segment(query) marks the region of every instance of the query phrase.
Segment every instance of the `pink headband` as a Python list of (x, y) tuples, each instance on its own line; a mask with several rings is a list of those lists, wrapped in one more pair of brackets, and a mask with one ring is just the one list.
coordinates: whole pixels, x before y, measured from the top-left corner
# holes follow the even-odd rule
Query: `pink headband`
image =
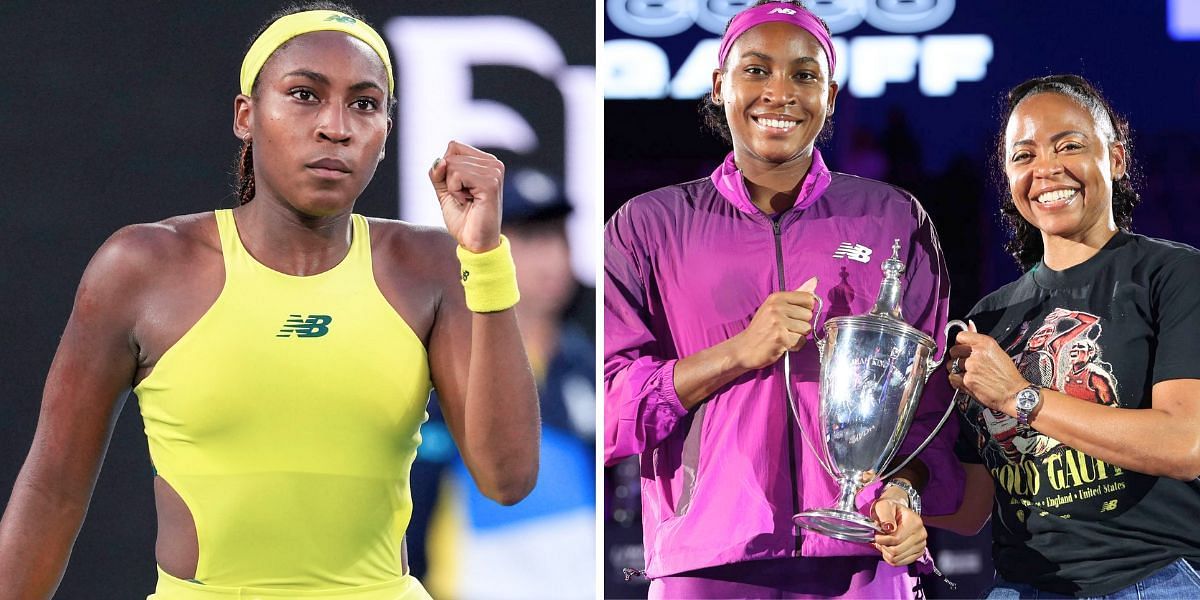
[(718, 68), (722, 68), (735, 40), (752, 27), (765, 23), (779, 21), (789, 23), (803, 29), (813, 35), (822, 46), (827, 56), (830, 78), (833, 76), (836, 60), (831, 39), (821, 21), (809, 11), (796, 5), (782, 2), (771, 2), (742, 11), (733, 17), (722, 40), (718, 55)]

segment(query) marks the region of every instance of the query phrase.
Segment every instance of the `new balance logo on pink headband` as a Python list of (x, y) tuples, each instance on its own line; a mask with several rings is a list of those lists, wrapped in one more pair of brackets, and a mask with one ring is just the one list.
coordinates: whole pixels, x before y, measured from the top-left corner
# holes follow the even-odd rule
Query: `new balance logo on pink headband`
[(815, 37), (825, 51), (830, 77), (835, 73), (836, 59), (831, 38), (823, 22), (809, 11), (788, 6), (780, 6), (781, 2), (772, 2), (743, 10), (731, 19), (718, 50), (718, 67), (723, 68), (724, 63), (736, 39), (752, 27), (768, 22), (781, 21), (800, 27)]

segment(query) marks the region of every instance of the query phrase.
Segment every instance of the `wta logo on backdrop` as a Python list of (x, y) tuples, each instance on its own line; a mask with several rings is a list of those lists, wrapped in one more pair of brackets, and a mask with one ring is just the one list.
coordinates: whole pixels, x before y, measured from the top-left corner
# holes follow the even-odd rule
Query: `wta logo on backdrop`
[[(502, 150), (552, 163), (539, 165), (548, 172), (562, 171), (567, 196), (574, 207), (567, 224), (574, 274), (585, 285), (595, 285), (596, 245), (588, 242), (600, 228), (595, 208), (599, 204), (595, 120), (595, 68), (591, 65), (568, 65), (562, 49), (549, 32), (527, 20), (510, 16), (472, 16), (464, 17), (397, 17), (388, 21), (383, 31), (396, 54), (398, 107), (396, 117), (399, 151), (400, 217), (411, 222), (435, 225), (443, 223), (438, 205), (431, 197), (427, 173), (434, 158), (442, 155), (451, 138), (492, 152)], [(523, 90), (521, 101), (511, 100), (509, 105), (492, 98), (496, 91), (480, 84), (477, 72), (482, 66), (518, 69), (545, 81), (555, 93), (545, 94), (542, 87)], [(562, 140), (562, 156), (546, 157), (546, 146)]]
[[(930, 32), (946, 23), (954, 13), (955, 0), (817, 0), (808, 2), (809, 8), (829, 24), (839, 67), (834, 80), (855, 97), (881, 97), (888, 85), (906, 84), (916, 80), (921, 92), (928, 97), (952, 96), (960, 82), (982, 81), (993, 56), (993, 42), (987, 34), (913, 35)], [(752, 3), (748, 0), (666, 0), (658, 3), (641, 0), (607, 0), (606, 15), (614, 28), (632, 37), (605, 41), (606, 71), (602, 74), (606, 99), (697, 99), (712, 89), (712, 71), (723, 31), (731, 17)], [(864, 23), (890, 35), (837, 36), (851, 31)], [(693, 26), (705, 32), (688, 52)]]

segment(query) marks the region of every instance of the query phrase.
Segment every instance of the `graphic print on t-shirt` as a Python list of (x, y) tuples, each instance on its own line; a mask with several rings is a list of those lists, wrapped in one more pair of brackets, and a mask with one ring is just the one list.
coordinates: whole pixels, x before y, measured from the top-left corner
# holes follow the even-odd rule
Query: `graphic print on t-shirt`
[[(1066, 519), (1081, 509), (1093, 518), (1120, 509), (1117, 492), (1126, 488), (1122, 470), (1062, 444), (1057, 440), (1026, 426), (1020, 426), (1016, 418), (970, 401), (970, 407), (962, 405), (975, 429), (980, 453), (999, 486), (1011, 496), (1010, 506), (1018, 520), (1024, 521), (1028, 510), (1048, 511)], [(1028, 381), (1088, 401), (1115, 407), (1119, 405), (1118, 386), (1109, 363), (1103, 360), (1102, 325), (1098, 316), (1081, 311), (1056, 308), (1048, 314), (1030, 335), (1024, 335), (1034, 326), (1028, 322), (1022, 324), (1019, 332), (1007, 351), (1011, 356), (1025, 339), (1025, 347), (1012, 358), (1016, 367)]]
[(1100, 360), (1101, 347), (1098, 341), (1102, 333), (1099, 317), (1080, 311), (1073, 311), (1057, 308), (1048, 315), (1031, 337), (1024, 352), (1014, 360), (1022, 374), (1030, 381), (1058, 390), (1081, 399), (1112, 406), (1118, 406), (1111, 365)]

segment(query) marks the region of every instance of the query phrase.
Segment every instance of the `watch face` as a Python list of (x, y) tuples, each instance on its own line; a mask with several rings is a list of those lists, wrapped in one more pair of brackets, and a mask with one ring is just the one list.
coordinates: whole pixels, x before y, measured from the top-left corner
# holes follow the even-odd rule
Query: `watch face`
[(1016, 403), (1018, 408), (1025, 411), (1031, 410), (1036, 404), (1038, 398), (1038, 394), (1036, 390), (1030, 389), (1027, 388), (1019, 392), (1016, 399)]
[(1030, 391), (1026, 389), (1020, 391), (1016, 396), (1016, 405), (1019, 410), (1023, 410), (1027, 409), (1029, 401), (1029, 396), (1028, 391)]
[(1018, 392), (1015, 399), (1018, 423), (1023, 426), (1027, 425), (1031, 413), (1037, 405), (1040, 398), (1039, 389), (1035, 388), (1026, 388)]

